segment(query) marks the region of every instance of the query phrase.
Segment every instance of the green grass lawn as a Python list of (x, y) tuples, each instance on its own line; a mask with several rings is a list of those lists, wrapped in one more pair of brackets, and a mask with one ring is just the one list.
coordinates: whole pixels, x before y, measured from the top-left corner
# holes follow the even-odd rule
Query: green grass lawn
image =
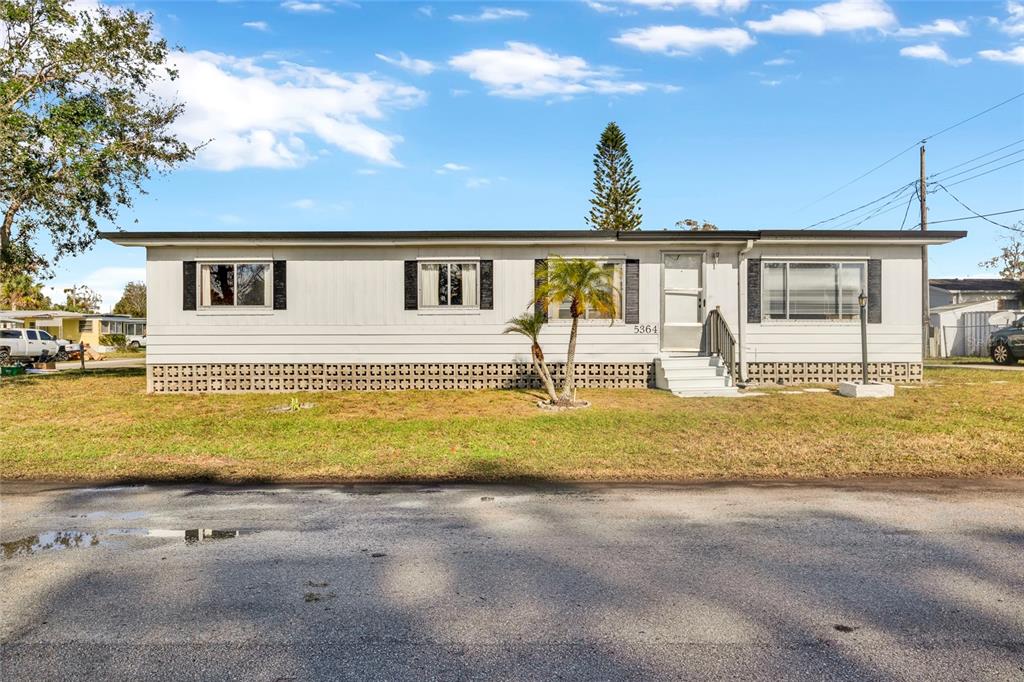
[[(513, 479), (666, 481), (725, 478), (805, 478), (871, 476), (1024, 476), (1024, 373), (947, 368), (928, 369), (924, 386), (897, 389), (897, 398), (877, 401), (844, 399), (832, 393), (787, 393), (790, 389), (768, 389), (766, 396), (735, 399), (683, 399), (655, 390), (586, 390), (579, 394), (594, 404), (590, 409), (555, 414), (536, 409), (536, 392), (518, 391), (269, 394), (146, 396), (142, 369), (98, 370), (4, 380), (0, 386), (0, 463), (3, 479), (292, 481), (509, 480)], [(315, 404), (311, 409), (284, 413), (270, 412), (294, 398)]]

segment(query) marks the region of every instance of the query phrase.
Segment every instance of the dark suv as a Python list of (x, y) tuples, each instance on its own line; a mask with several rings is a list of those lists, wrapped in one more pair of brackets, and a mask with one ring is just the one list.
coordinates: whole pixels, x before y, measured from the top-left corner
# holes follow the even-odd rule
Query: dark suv
[(994, 362), (998, 364), (1009, 365), (1015, 364), (1018, 359), (1024, 358), (1024, 317), (1021, 317), (1007, 327), (991, 332), (989, 343), (989, 353)]

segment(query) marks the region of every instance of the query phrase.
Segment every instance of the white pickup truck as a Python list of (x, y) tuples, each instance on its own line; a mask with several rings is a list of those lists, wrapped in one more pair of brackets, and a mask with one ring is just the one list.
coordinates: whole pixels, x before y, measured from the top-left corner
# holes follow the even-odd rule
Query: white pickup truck
[(18, 329), (0, 329), (0, 364), (7, 364), (14, 361), (33, 362), (46, 359), (67, 359), (67, 350), (63, 341), (54, 338), (46, 331), (34, 329), (16, 328)]

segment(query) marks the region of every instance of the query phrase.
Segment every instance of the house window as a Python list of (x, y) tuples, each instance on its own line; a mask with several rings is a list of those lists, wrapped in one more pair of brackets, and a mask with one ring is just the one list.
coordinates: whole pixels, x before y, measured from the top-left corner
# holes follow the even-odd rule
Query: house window
[(79, 320), (79, 324), (78, 328), (80, 333), (93, 332), (93, 320)]
[(854, 319), (859, 316), (858, 297), (861, 292), (866, 292), (866, 262), (813, 262), (799, 261), (789, 262), (767, 261), (763, 263), (762, 284), (762, 304), (763, 316), (768, 319), (813, 320), (841, 320)]
[(200, 272), (201, 284), (201, 299), (203, 307), (269, 307), (271, 303), (271, 289), (267, 284), (271, 265), (267, 263), (212, 263), (202, 265)]
[(479, 264), (475, 262), (420, 262), (419, 267), (419, 304), (421, 308), (477, 308), (479, 304)]
[[(610, 288), (614, 301), (614, 310), (613, 314), (589, 308), (585, 311), (582, 319), (622, 320), (623, 302), (623, 283), (624, 261), (607, 261), (601, 263), (602, 267), (610, 273)], [(552, 304), (549, 310), (549, 319), (572, 320), (571, 300), (565, 300), (558, 305)]]

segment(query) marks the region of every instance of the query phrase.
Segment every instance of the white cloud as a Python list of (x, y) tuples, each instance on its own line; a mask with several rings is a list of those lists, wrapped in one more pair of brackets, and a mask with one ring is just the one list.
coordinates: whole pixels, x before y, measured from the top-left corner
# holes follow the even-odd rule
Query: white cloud
[(1009, 0), (1006, 4), (1007, 18), (1003, 21), (993, 18), (991, 20), (1001, 31), (1011, 36), (1024, 36), (1024, 3), (1016, 0)]
[(473, 177), (466, 180), (465, 186), (470, 189), (478, 189), (492, 184), (492, 182), (489, 178), (477, 177)]
[(979, 56), (987, 60), (1005, 62), (1024, 65), (1024, 44), (1005, 51), (992, 49), (978, 52)]
[(314, 13), (329, 13), (333, 11), (332, 5), (345, 5), (351, 7), (358, 7), (358, 4), (349, 0), (284, 0), (281, 4), (282, 8), (290, 12), (311, 14)]
[(418, 13), (428, 18), (433, 16), (434, 10), (433, 6), (422, 6), (417, 9)]
[(72, 282), (58, 283), (43, 287), (43, 292), (55, 302), (64, 302), (66, 298), (64, 289), (83, 284), (91, 289), (101, 296), (102, 300), (100, 307), (100, 311), (110, 311), (120, 298), (127, 283), (133, 281), (146, 281), (146, 267), (119, 267), (111, 266), (98, 269), (90, 273), (80, 280)]
[(646, 52), (657, 52), (672, 56), (689, 56), (708, 49), (721, 49), (729, 54), (734, 55), (754, 45), (756, 41), (745, 31), (739, 28), (718, 28), (710, 29), (694, 28), (682, 25), (654, 26), (627, 30), (612, 41)]
[(762, 62), (766, 66), (783, 66), (793, 64), (793, 60), (788, 58), (775, 58)]
[(682, 7), (689, 7), (695, 9), (701, 13), (710, 15), (725, 12), (731, 13), (745, 11), (749, 5), (749, 0), (623, 0), (626, 4), (641, 6), (649, 9), (664, 10), (670, 10)]
[(447, 162), (434, 171), (436, 174), (443, 175), (452, 172), (460, 172), (469, 170), (469, 167), (461, 164), (451, 162)]
[(653, 87), (670, 92), (672, 87), (620, 80), (618, 69), (589, 65), (582, 57), (558, 55), (531, 44), (509, 41), (503, 49), (477, 49), (455, 56), (448, 62), (451, 67), (487, 85), (489, 94), (511, 98), (554, 97), (570, 98), (575, 95), (590, 93), (603, 94), (635, 94)]
[(290, 203), (289, 206), (300, 210), (309, 210), (315, 207), (315, 201), (309, 198), (301, 198)]
[(897, 19), (889, 6), (882, 0), (840, 0), (836, 2), (823, 4), (809, 10), (801, 9), (789, 9), (762, 21), (747, 21), (746, 26), (756, 32), (788, 34), (805, 34), (819, 36), (831, 31), (843, 32), (870, 29), (885, 31), (897, 25)]
[(910, 58), (931, 60), (938, 61), (955, 66), (965, 64), (970, 62), (971, 58), (957, 59), (951, 58), (942, 47), (935, 43), (910, 46), (902, 48), (898, 53), (902, 56)]
[(450, 90), (450, 95), (453, 97), (461, 97), (470, 94), (470, 90), (455, 88)]
[(264, 21), (249, 21), (241, 23), (243, 27), (250, 28), (254, 30), (265, 32), (269, 31), (269, 24)]
[(377, 58), (385, 62), (419, 75), (428, 75), (436, 69), (435, 65), (427, 60), (412, 58), (407, 55), (403, 52), (399, 52), (398, 58), (390, 57), (380, 53), (376, 53)]
[(393, 150), (403, 139), (372, 126), (367, 122), (381, 120), (388, 110), (414, 107), (424, 102), (427, 94), (414, 87), (365, 74), (341, 74), (325, 69), (279, 61), (264, 66), (262, 61), (203, 51), (172, 54), (169, 62), (179, 70), (179, 79), (161, 84), (161, 95), (187, 103), (184, 114), (174, 123), (177, 134), (194, 144), (210, 141), (197, 155), (198, 165), (217, 170), (231, 170), (243, 167), (289, 168), (304, 165), (314, 157), (306, 148), (318, 142), (381, 164), (399, 165)]
[(763, 85), (770, 87), (775, 87), (779, 86), (782, 82), (782, 80), (775, 79), (773, 80), (762, 80), (759, 82)]
[(485, 22), (526, 18), (530, 16), (527, 11), (517, 9), (497, 8), (484, 8), (479, 14), (471, 15), (456, 14), (449, 17), (452, 21), (463, 22)]
[(932, 35), (945, 35), (957, 37), (963, 37), (969, 35), (967, 27), (967, 22), (963, 21), (958, 22), (950, 19), (938, 19), (929, 24), (923, 24), (916, 27), (908, 28), (901, 27), (892, 34), (897, 37), (915, 38)]

